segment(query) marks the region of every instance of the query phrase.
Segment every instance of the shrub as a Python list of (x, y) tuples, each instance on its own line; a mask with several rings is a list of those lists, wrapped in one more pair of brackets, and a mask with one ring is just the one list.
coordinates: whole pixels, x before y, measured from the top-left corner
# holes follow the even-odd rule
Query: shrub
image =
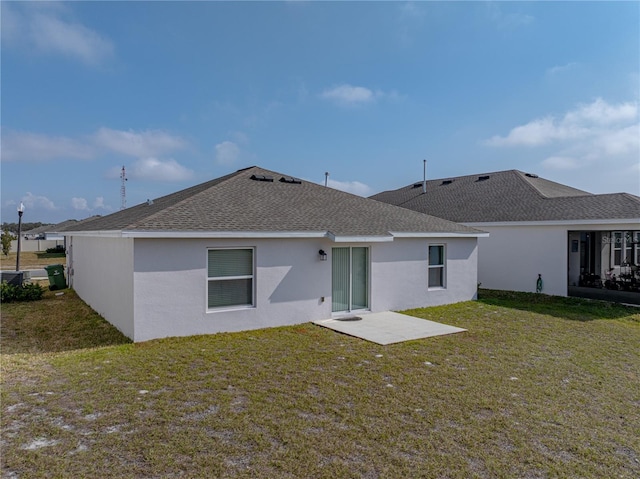
[(4, 230), (1, 236), (2, 252), (6, 257), (9, 253), (11, 249), (11, 241), (17, 239), (17, 238), (8, 231)]
[(65, 253), (65, 249), (63, 245), (56, 245), (55, 247), (49, 248), (46, 249), (46, 253)]
[(0, 300), (2, 303), (15, 302), (30, 301), (41, 300), (44, 293), (44, 289), (40, 285), (29, 283), (19, 286), (13, 285), (3, 281), (0, 286)]

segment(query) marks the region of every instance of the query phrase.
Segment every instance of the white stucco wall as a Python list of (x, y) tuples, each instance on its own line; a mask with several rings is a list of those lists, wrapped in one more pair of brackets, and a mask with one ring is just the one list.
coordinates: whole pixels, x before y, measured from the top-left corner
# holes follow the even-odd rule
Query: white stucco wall
[(75, 236), (67, 239), (67, 262), (69, 282), (80, 297), (92, 308), (127, 336), (131, 338), (135, 336), (133, 312), (134, 295), (133, 282), (133, 240), (120, 238), (93, 238)]
[[(475, 299), (477, 282), (476, 269), (477, 254), (476, 239), (458, 239), (434, 240), (397, 238), (392, 243), (352, 244), (336, 244), (328, 240), (290, 239), (213, 240), (205, 239), (135, 239), (133, 286), (135, 293), (134, 313), (136, 318), (134, 341), (139, 341), (170, 336), (181, 336), (243, 330), (294, 324), (331, 317), (331, 246), (369, 246), (371, 262), (370, 279), (370, 305), (372, 311), (397, 310)], [(232, 310), (208, 312), (206, 306), (206, 277), (207, 247), (255, 247), (256, 277), (256, 307)], [(447, 288), (439, 290), (427, 290), (427, 254), (429, 244), (446, 244), (447, 258)], [(319, 261), (318, 249), (323, 249), (329, 253), (328, 261)]]
[[(147, 239), (136, 239), (135, 246), (134, 275), (136, 328), (135, 341), (171, 336), (181, 336), (236, 331), (295, 324), (331, 316), (331, 262), (319, 260), (318, 249), (329, 249), (329, 243), (322, 240), (267, 240)], [(207, 248), (230, 247), (255, 247), (256, 279), (255, 308), (207, 312), (206, 298), (207, 284)]]
[[(475, 299), (477, 292), (477, 238), (415, 239), (397, 238), (391, 243), (382, 243), (373, 245), (371, 255), (372, 264), (371, 291), (371, 311), (401, 310), (419, 307), (447, 304)], [(445, 288), (428, 289), (428, 247), (430, 245), (445, 245), (446, 257)]]
[[(569, 231), (607, 231), (637, 229), (637, 226), (626, 224), (584, 224), (546, 225), (540, 224), (499, 226), (488, 224), (473, 223), (472, 226), (491, 233), (489, 237), (478, 239), (478, 281), (482, 283), (481, 287), (491, 289), (535, 292), (538, 274), (542, 274), (543, 284), (543, 293), (554, 295), (566, 296), (568, 291), (569, 273), (569, 265), (579, 264), (579, 257), (569, 257), (570, 245)], [(572, 268), (571, 278), (576, 277)]]
[(483, 288), (505, 290), (535, 292), (538, 274), (542, 274), (544, 294), (567, 296), (567, 255), (568, 243), (567, 228), (560, 226), (523, 226), (491, 227), (482, 225), (482, 229), (490, 233), (489, 238), (480, 238), (478, 248), (478, 279)]

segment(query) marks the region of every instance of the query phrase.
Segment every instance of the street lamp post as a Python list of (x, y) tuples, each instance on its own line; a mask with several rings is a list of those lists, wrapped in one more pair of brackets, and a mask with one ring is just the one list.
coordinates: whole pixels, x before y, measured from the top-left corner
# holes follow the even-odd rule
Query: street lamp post
[(22, 218), (24, 210), (24, 206), (22, 201), (17, 209), (19, 218), (18, 228), (17, 249), (16, 269), (16, 273), (20, 271), (20, 262), (21, 240), (21, 230)]

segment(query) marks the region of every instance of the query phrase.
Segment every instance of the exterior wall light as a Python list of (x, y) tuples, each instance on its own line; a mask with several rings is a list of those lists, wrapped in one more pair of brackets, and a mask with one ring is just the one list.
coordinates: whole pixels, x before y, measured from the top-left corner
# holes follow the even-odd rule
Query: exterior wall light
[(326, 261), (327, 259), (327, 253), (322, 249), (320, 249), (318, 253), (321, 261)]

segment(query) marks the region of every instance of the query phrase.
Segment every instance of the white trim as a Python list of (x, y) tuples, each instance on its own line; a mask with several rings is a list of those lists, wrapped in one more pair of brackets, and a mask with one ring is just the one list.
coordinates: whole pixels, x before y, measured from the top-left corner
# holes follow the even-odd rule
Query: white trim
[(325, 238), (327, 233), (325, 231), (277, 232), (241, 231), (151, 231), (122, 230), (113, 230), (109, 231), (78, 231), (64, 232), (65, 236), (87, 236), (110, 237), (135, 238), (212, 238), (216, 239), (221, 238), (264, 238), (269, 239), (300, 238)]
[(390, 242), (394, 240), (393, 236), (337, 236), (332, 233), (328, 232), (326, 235), (330, 240), (336, 243), (367, 243)]
[[(332, 303), (331, 307), (332, 311), (332, 317), (348, 316), (362, 312), (371, 312), (372, 278), (372, 266), (371, 248), (369, 245), (365, 246), (356, 245), (358, 246), (332, 246), (332, 263), (331, 268), (332, 280), (331, 287)], [(345, 248), (349, 250), (349, 258), (348, 262), (349, 270), (349, 277), (348, 284), (349, 288), (348, 301), (348, 309), (340, 311), (333, 311), (333, 297), (334, 293), (333, 286), (333, 250), (339, 248)], [(353, 248), (364, 248), (367, 252), (367, 274), (366, 278), (367, 286), (367, 307), (363, 309), (351, 309), (353, 305)]]
[(122, 231), (118, 230), (104, 230), (100, 231), (74, 231), (62, 232), (61, 234), (67, 237), (77, 236), (94, 237), (119, 237), (117, 238), (123, 237)]
[[(207, 267), (206, 278), (205, 301), (205, 313), (213, 313), (223, 311), (229, 311), (237, 309), (252, 309), (257, 307), (256, 302), (256, 278), (257, 274), (256, 269), (256, 246), (235, 246), (231, 247), (206, 247), (206, 261)], [(252, 271), (251, 275), (228, 276), (220, 277), (210, 277), (208, 268), (210, 251), (219, 251), (222, 250), (250, 250), (252, 253)], [(233, 280), (235, 279), (251, 279), (252, 295), (250, 304), (243, 304), (212, 307), (209, 306), (209, 284), (213, 282)]]
[(491, 233), (480, 231), (482, 232), (464, 233), (442, 232), (441, 233), (435, 232), (397, 232), (393, 231), (389, 232), (395, 237), (402, 238), (448, 238), (455, 237), (472, 238), (489, 237)]
[[(447, 248), (446, 243), (429, 243), (427, 250), (427, 265), (428, 269), (427, 282), (427, 291), (439, 290), (447, 289)], [(431, 247), (442, 247), (443, 264), (431, 265), (430, 260), (430, 251), (429, 251)], [(429, 272), (433, 269), (438, 269), (442, 268), (442, 285), (432, 286), (429, 285)]]
[(99, 230), (97, 231), (75, 231), (63, 232), (64, 236), (104, 237), (135, 238), (211, 238), (219, 239), (228, 238), (254, 238), (277, 239), (306, 238), (327, 238), (336, 243), (363, 243), (392, 242), (394, 237), (403, 238), (449, 238), (453, 237), (470, 238), (488, 237), (490, 233), (484, 232), (464, 233), (442, 232), (391, 232), (387, 235), (381, 236), (346, 236), (336, 235), (328, 231), (244, 231), (163, 231), (113, 230)]
[(581, 225), (599, 225), (632, 224), (640, 225), (640, 218), (634, 219), (625, 218), (627, 219), (618, 219), (566, 220), (525, 221), (513, 221), (491, 222), (465, 222), (460, 224), (471, 227), (496, 226), (543, 226), (564, 225), (568, 226)]

